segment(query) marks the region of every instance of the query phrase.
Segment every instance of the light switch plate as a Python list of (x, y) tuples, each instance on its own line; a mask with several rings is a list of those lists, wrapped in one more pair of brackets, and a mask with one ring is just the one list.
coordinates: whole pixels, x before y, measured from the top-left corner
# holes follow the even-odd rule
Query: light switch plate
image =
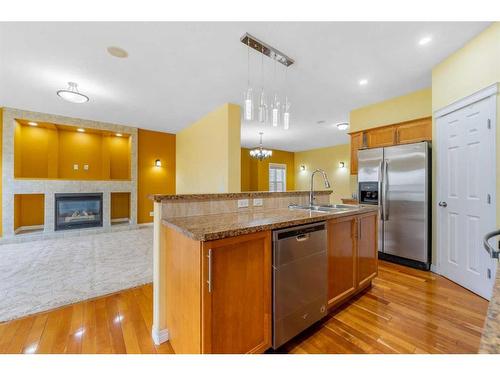
[(150, 211), (149, 215), (150, 217), (154, 217), (154, 211)]
[(79, 165), (78, 164), (74, 164), (73, 167), (74, 170), (79, 170)]
[(244, 208), (249, 206), (249, 200), (247, 199), (241, 199), (239, 200), (238, 201), (238, 208)]
[(253, 206), (263, 206), (263, 199), (261, 198), (257, 198), (253, 199)]
[(88, 164), (84, 164), (83, 169), (87, 171), (89, 170), (89, 165)]

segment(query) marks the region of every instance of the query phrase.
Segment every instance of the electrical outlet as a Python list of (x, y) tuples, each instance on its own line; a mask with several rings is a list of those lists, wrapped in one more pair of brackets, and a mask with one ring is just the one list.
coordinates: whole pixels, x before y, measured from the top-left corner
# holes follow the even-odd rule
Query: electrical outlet
[(253, 199), (253, 206), (263, 206), (263, 199), (261, 198), (257, 198)]
[(244, 208), (249, 206), (249, 200), (247, 199), (241, 199), (239, 200), (238, 201), (238, 208)]
[(149, 215), (150, 217), (154, 217), (154, 211), (150, 211)]
[(84, 164), (83, 169), (86, 171), (90, 170), (89, 169), (89, 165), (88, 164)]
[(79, 170), (79, 165), (78, 164), (74, 164), (73, 167), (73, 169), (76, 170), (74, 171)]

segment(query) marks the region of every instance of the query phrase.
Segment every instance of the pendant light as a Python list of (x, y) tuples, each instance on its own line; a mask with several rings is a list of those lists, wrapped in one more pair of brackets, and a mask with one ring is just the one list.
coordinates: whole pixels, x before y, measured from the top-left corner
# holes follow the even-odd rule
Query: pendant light
[(271, 106), (271, 118), (272, 126), (276, 128), (279, 124), (280, 120), (280, 102), (279, 97), (277, 91), (276, 68), (276, 56), (273, 56), (274, 62), (274, 78), (275, 92)]
[(248, 38), (247, 43), (247, 89), (245, 93), (244, 104), (244, 119), (247, 121), (252, 121), (253, 119), (253, 92), (251, 87), (250, 86), (250, 47), (249, 45), (250, 41)]
[(262, 146), (262, 138), (263, 132), (259, 132), (260, 138), (259, 147), (252, 149), (249, 153), (251, 157), (257, 159), (261, 161), (268, 158), (272, 156), (272, 150), (264, 149)]
[[(283, 126), (284, 130), (288, 130), (289, 129), (290, 121), (290, 110), (291, 104), (289, 100), (288, 101), (288, 96), (285, 96), (285, 102), (283, 106)], [(288, 87), (287, 84), (287, 70), (288, 68), (286, 66), (285, 71), (285, 85), (284, 83), (285, 88), (285, 92)]]
[(63, 99), (70, 102), (79, 104), (84, 103), (89, 101), (89, 97), (79, 92), (77, 87), (77, 83), (73, 82), (68, 82), (68, 88), (66, 89), (59, 90), (57, 91), (57, 95)]
[(259, 100), (258, 111), (258, 121), (261, 123), (266, 123), (268, 119), (267, 107), (264, 88), (264, 55), (263, 46), (261, 49), (261, 92)]

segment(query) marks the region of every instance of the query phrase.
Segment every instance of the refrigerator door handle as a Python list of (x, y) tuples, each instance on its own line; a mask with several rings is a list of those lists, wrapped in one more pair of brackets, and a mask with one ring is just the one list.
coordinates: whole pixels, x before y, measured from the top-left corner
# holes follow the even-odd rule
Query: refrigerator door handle
[(384, 162), (384, 167), (383, 188), (383, 204), (382, 202), (383, 209), (382, 214), (383, 212), (383, 220), (385, 221), (389, 220), (389, 208), (387, 204), (388, 184), (388, 163), (386, 159)]
[(381, 160), (379, 165), (378, 174), (378, 188), (379, 196), (378, 201), (379, 199), (380, 212), (381, 220), (384, 220), (384, 214), (383, 193), (383, 177), (384, 173), (383, 170), (384, 166), (384, 162), (385, 161)]

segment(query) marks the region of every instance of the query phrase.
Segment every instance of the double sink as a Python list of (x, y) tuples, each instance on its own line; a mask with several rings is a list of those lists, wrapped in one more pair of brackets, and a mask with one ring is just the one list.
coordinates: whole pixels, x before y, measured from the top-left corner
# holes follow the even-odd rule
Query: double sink
[(318, 212), (333, 212), (346, 211), (354, 209), (356, 209), (359, 207), (356, 205), (339, 204), (319, 205), (299, 205), (291, 204), (287, 207), (292, 210), (297, 209), (302, 210), (306, 210)]

